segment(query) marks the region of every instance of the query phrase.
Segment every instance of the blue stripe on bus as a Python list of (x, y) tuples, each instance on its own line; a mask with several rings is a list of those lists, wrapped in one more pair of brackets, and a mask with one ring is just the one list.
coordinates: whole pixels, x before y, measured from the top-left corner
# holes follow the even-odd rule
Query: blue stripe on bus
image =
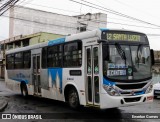
[(110, 29), (104, 28), (100, 28), (101, 31), (108, 31)]
[(108, 80), (103, 77), (103, 84), (106, 85), (111, 86), (115, 85), (115, 83)]
[(143, 91), (138, 91), (140, 92), (135, 92), (135, 95), (141, 95), (146, 93)]
[(62, 73), (63, 69), (61, 68), (49, 68), (48, 71), (48, 76), (50, 81), (51, 79), (52, 84), (52, 88), (53, 86), (58, 87), (56, 86), (58, 82), (59, 86), (58, 86), (60, 91), (58, 92), (62, 93)]
[(20, 82), (26, 82), (24, 83), (28, 84), (28, 80), (24, 79), (12, 78), (10, 79)]
[[(104, 85), (113, 86), (115, 85), (115, 83), (108, 80), (103, 77), (103, 83)], [(145, 94), (145, 91), (143, 90), (141, 91), (135, 92), (134, 95), (140, 95)]]
[(51, 40), (48, 42), (48, 46), (50, 46), (63, 43), (65, 42), (65, 38), (57, 38), (59, 39)]

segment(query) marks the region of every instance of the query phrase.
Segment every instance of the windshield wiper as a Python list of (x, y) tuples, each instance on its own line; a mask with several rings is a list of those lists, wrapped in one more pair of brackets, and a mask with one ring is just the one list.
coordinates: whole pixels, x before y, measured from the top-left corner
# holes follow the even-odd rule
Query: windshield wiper
[(140, 57), (139, 57), (138, 53), (142, 45), (143, 44), (139, 44), (137, 50), (137, 58), (138, 68), (139, 66), (139, 61)]
[(125, 66), (126, 64), (126, 56), (124, 51), (121, 47), (119, 43), (115, 43), (115, 46), (118, 52), (121, 57), (125, 62)]

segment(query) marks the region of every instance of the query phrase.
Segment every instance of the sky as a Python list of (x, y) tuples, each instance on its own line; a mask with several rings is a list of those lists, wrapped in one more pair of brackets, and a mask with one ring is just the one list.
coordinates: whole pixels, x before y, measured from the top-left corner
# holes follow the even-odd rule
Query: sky
[[(16, 4), (23, 6), (42, 10), (51, 12), (56, 13), (73, 16), (74, 15), (84, 14), (89, 13), (99, 13), (99, 12), (107, 14), (107, 28), (118, 29), (127, 29), (145, 33), (148, 37), (150, 44), (151, 48), (155, 50), (160, 50), (159, 42), (160, 40), (160, 12), (159, 14), (160, 8), (160, 0), (72, 0), (21, 0)], [(2, 40), (8, 38), (9, 26), (8, 22), (8, 18), (1, 16), (0, 17), (0, 40)], [(121, 16), (116, 15), (109, 11), (107, 10), (112, 10), (120, 13), (121, 15)], [(124, 17), (122, 17), (122, 13), (124, 15), (126, 15), (133, 19), (131, 19)], [(84, 4), (88, 4), (90, 6), (85, 6)], [(76, 1), (80, 3), (72, 2)], [(136, 21), (135, 19), (139, 20), (141, 21)]]

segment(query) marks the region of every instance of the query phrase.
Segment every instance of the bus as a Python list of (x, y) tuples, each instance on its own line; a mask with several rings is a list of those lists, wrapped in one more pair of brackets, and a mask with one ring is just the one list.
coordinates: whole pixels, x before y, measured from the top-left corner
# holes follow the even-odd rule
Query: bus
[(81, 105), (88, 107), (97, 107), (101, 109), (112, 108), (134, 105), (142, 103), (153, 102), (152, 78), (151, 67), (153, 63), (153, 54), (150, 49), (149, 42), (146, 35), (142, 33), (133, 31), (125, 30), (101, 29), (93, 30), (71, 35), (46, 42), (16, 49), (10, 50), (6, 52), (6, 79), (5, 77), (6, 86), (13, 91), (21, 93), (25, 97), (31, 95), (67, 102), (71, 108), (77, 108)]

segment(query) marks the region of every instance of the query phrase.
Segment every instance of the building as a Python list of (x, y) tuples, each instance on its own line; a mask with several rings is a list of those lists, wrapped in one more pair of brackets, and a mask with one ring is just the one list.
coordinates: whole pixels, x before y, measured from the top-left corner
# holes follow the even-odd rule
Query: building
[(154, 53), (155, 65), (151, 68), (153, 69), (153, 73), (158, 74), (160, 74), (160, 51), (154, 51)]
[(38, 33), (27, 35), (23, 35), (25, 36), (21, 35), (17, 36), (4, 40), (0, 42), (1, 47), (0, 50), (0, 78), (4, 78), (5, 74), (4, 76), (5, 62), (5, 53), (8, 49), (9, 50), (13, 49), (27, 46), (32, 45), (39, 43), (45, 42), (53, 39), (59, 38), (65, 35), (55, 34), (43, 32), (40, 32)]
[[(22, 47), (39, 43), (53, 39), (60, 37), (63, 35), (68, 35), (78, 33), (84, 31), (91, 30), (99, 28), (106, 28), (107, 24), (107, 15), (102, 13), (97, 13), (93, 14), (89, 13), (82, 15), (74, 16), (70, 16), (53, 13), (34, 9), (20, 6), (15, 6), (10, 8), (9, 17), (9, 39), (3, 40), (0, 42), (1, 46), (0, 55), (0, 78), (4, 78), (5, 57), (5, 51), (11, 49)], [(44, 33), (39, 33), (41, 32), (46, 32)], [(27, 35), (28, 36), (23, 36), (23, 35)]]
[(9, 34), (10, 38), (19, 35), (26, 35), (35, 33), (40, 32), (46, 32), (59, 34), (64, 35), (74, 34), (82, 31), (91, 30), (99, 28), (106, 28), (107, 24), (107, 15), (102, 13), (98, 13), (92, 14), (88, 13), (84, 15), (72, 16), (63, 15), (49, 12), (38, 10), (20, 6), (15, 6), (10, 9), (9, 29)]
[(154, 51), (154, 53), (155, 63), (160, 63), (160, 51)]

